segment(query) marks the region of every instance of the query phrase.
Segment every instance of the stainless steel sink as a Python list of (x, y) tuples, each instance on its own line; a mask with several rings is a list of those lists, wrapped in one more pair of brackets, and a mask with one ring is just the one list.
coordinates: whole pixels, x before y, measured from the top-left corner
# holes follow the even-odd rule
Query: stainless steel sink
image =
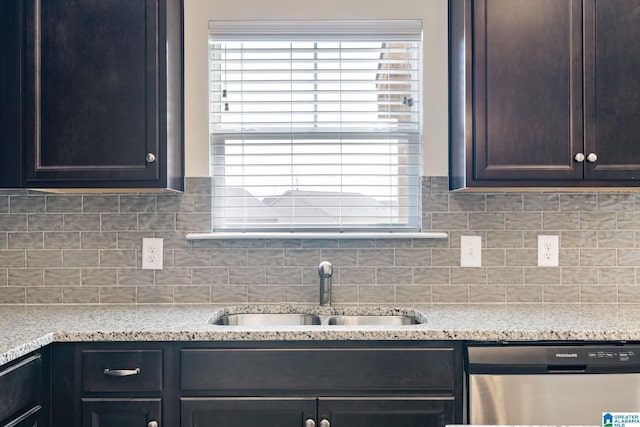
[(417, 319), (409, 316), (397, 315), (341, 315), (339, 316), (333, 316), (328, 319), (327, 324), (330, 325), (343, 325), (364, 326), (368, 325), (385, 326), (390, 326), (413, 325), (422, 323)]
[(417, 325), (426, 322), (426, 318), (421, 313), (411, 309), (387, 309), (376, 307), (331, 307), (274, 305), (274, 306), (257, 305), (255, 306), (242, 306), (230, 307), (215, 314), (208, 322), (214, 325), (223, 326), (256, 327), (304, 326), (316, 326), (321, 325), (325, 327), (346, 325), (347, 326), (394, 326)]
[(214, 325), (237, 326), (255, 326), (259, 327), (282, 326), (311, 325), (320, 325), (322, 322), (320, 316), (304, 313), (243, 313), (239, 314), (232, 314), (224, 315), (212, 321)]

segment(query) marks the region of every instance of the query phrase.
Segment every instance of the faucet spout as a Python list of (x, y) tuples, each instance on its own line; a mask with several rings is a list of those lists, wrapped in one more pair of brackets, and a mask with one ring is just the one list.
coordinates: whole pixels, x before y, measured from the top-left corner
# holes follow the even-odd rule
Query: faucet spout
[(324, 261), (319, 264), (318, 269), (320, 280), (320, 305), (331, 305), (331, 287), (332, 281), (333, 267), (331, 263), (327, 261)]

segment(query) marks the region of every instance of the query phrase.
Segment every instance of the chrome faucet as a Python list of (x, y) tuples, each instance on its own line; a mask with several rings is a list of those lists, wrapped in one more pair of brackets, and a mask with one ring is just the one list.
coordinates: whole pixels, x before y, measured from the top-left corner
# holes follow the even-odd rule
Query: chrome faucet
[(331, 285), (332, 281), (333, 267), (331, 263), (327, 261), (324, 261), (319, 264), (318, 269), (320, 280), (320, 305), (331, 305)]

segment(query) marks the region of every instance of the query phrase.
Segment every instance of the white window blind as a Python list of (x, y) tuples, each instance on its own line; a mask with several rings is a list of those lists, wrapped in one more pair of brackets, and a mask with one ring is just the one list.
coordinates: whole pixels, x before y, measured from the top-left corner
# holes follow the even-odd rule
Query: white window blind
[(410, 20), (390, 21), (317, 21), (255, 22), (213, 21), (209, 22), (210, 88), (210, 122), (214, 187), (214, 231), (419, 231), (421, 227), (421, 75), (421, 22)]

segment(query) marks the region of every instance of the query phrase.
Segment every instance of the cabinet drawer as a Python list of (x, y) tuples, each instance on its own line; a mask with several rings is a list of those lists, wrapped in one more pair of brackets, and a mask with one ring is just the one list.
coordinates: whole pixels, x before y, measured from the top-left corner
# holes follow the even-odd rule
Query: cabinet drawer
[(162, 350), (135, 350), (117, 351), (95, 350), (83, 350), (82, 355), (82, 384), (84, 392), (115, 392), (138, 391), (161, 391), (163, 382), (162, 374), (163, 358)]
[(27, 412), (12, 420), (5, 424), (2, 424), (2, 427), (38, 427), (38, 425), (42, 425), (40, 418), (42, 418), (42, 406), (38, 405)]
[(369, 393), (394, 391), (398, 392), (451, 391), (454, 387), (454, 349), (444, 348), (409, 348), (395, 349), (373, 348), (343, 349), (186, 349), (181, 351), (181, 385), (183, 390), (217, 390), (242, 394), (277, 392), (310, 392), (324, 394), (365, 391)]
[(40, 400), (41, 386), (42, 361), (40, 355), (34, 355), (0, 371), (0, 421), (4, 420), (22, 410), (30, 408), (38, 404)]

